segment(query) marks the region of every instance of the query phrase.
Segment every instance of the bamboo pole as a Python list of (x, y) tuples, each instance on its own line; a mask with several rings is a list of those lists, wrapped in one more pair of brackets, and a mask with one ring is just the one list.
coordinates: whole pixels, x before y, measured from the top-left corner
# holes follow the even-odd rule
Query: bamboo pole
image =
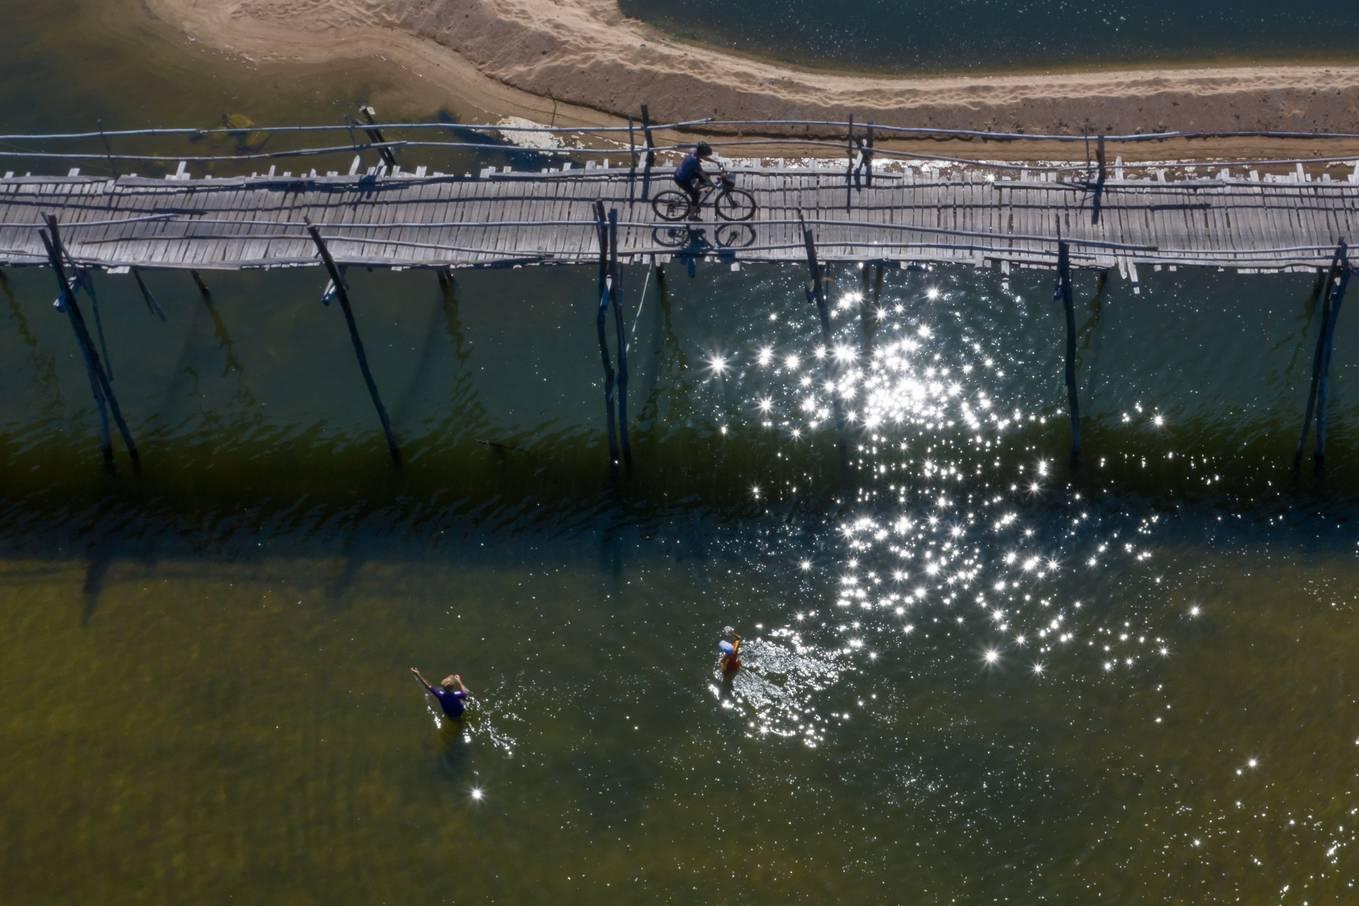
[(847, 214), (852, 212), (855, 155), (854, 151), (854, 115), (849, 116), (846, 144), (847, 167), (846, 172), (846, 205), (845, 209)]
[(644, 161), (642, 188), (642, 199), (646, 200), (650, 197), (651, 177), (651, 172), (656, 160), (655, 144), (652, 129), (648, 105), (641, 104), (641, 124), (646, 150)]
[(394, 151), (391, 146), (387, 144), (382, 131), (377, 125), (375, 109), (370, 105), (365, 105), (358, 110), (364, 117), (368, 125), (365, 131), (373, 145), (377, 146), (382, 159), (389, 171), (397, 168), (397, 159)]

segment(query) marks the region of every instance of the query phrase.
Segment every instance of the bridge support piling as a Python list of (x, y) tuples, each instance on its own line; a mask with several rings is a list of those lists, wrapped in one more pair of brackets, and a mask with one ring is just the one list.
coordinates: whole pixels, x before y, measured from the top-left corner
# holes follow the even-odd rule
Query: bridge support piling
[(655, 145), (648, 105), (644, 103), (641, 107), (641, 124), (646, 150), (644, 161), (642, 199), (647, 200), (649, 196), (651, 173), (656, 161)]
[(623, 462), (629, 470), (632, 466), (628, 405), (629, 375), (627, 353), (627, 334), (622, 308), (622, 275), (618, 241), (619, 212), (612, 208), (608, 214), (608, 234), (610, 261), (610, 282), (609, 291), (614, 317), (618, 359), (617, 392), (619, 435)]
[(101, 428), (101, 454), (106, 464), (113, 464), (113, 452), (108, 422), (109, 413), (117, 425), (135, 472), (140, 474), (141, 468), (139, 453), (112, 389), (111, 382), (100, 361), (76, 297), (76, 285), (68, 281), (62, 259), (67, 257), (61, 239), (56, 217), (47, 216), (48, 229), (38, 231), (60, 289), (59, 299), (71, 325), (83, 358), (96, 402)]
[(846, 182), (846, 213), (851, 213), (854, 186), (855, 166), (855, 140), (854, 117), (851, 113), (848, 120), (847, 143), (846, 147), (847, 159)]
[(376, 126), (376, 110), (370, 105), (365, 105), (359, 109), (359, 113), (364, 117), (368, 125), (365, 131), (371, 143), (382, 146), (378, 148), (382, 161), (389, 171), (394, 170), (397, 165), (397, 159), (394, 151), (386, 145), (385, 139), (381, 129)]
[(97, 120), (97, 126), (111, 173), (114, 179), (119, 179), (121, 175), (112, 151), (110, 143), (104, 129), (102, 117)]
[(596, 314), (597, 336), (604, 375), (607, 434), (611, 466), (616, 466), (620, 457), (617, 430), (615, 404), (615, 393), (616, 377), (607, 342), (606, 319), (610, 290), (610, 246), (607, 223), (602, 201), (597, 201), (595, 205), (597, 238), (599, 245), (598, 278), (599, 301)]
[(205, 300), (211, 301), (211, 292), (200, 275), (197, 270), (190, 270), (190, 274), (198, 290)]
[(1065, 358), (1065, 380), (1067, 388), (1071, 431), (1071, 462), (1073, 469), (1079, 468), (1081, 451), (1079, 402), (1076, 365), (1076, 330), (1074, 314), (1073, 289), (1070, 262), (1070, 248), (1068, 243), (1059, 241), (1058, 262), (1058, 272), (1054, 296), (1062, 302), (1064, 308), (1066, 331)]
[(141, 273), (140, 268), (132, 267), (131, 273), (148, 309), (164, 323), (167, 319), (165, 313), (158, 304), (148, 288)]
[(635, 120), (629, 115), (628, 120), (629, 154), (630, 165), (629, 170), (629, 203), (635, 202), (636, 194), (636, 180), (638, 164), (638, 156), (635, 133)]
[(1320, 327), (1314, 352), (1312, 375), (1302, 428), (1295, 451), (1294, 471), (1300, 470), (1304, 452), (1316, 410), (1320, 386), (1328, 348), (1328, 334), (1330, 327), (1333, 289), (1341, 277), (1344, 248), (1343, 242), (1333, 255), (1331, 263), (1318, 289), (1318, 299), (1321, 308)]
[(1329, 371), (1333, 355), (1335, 330), (1352, 271), (1348, 261), (1348, 247), (1343, 240), (1337, 249), (1336, 257), (1339, 262), (1339, 273), (1328, 289), (1328, 295), (1330, 300), (1329, 311), (1325, 327), (1325, 347), (1317, 393), (1316, 429), (1317, 433), (1313, 467), (1319, 472), (1324, 472), (1326, 464), (1325, 446), (1327, 437), (1328, 397)]
[(1093, 192), (1092, 209), (1092, 224), (1099, 224), (1102, 211), (1103, 194), (1107, 177), (1106, 138), (1105, 134), (1099, 134), (1096, 149), (1096, 158), (1098, 170)]
[(866, 132), (866, 139), (860, 148), (861, 159), (860, 166), (864, 174), (863, 179), (863, 184), (871, 188), (873, 184), (873, 163), (875, 139), (875, 130), (873, 122), (868, 122)]
[(343, 277), (318, 229), (306, 218), (304, 222), (335, 288), (335, 297), (340, 303), (357, 360), (375, 409), (379, 417), (393, 464), (399, 468), (402, 463), (401, 454), (394, 435), (389, 416), (381, 398), (376, 382), (370, 368), (363, 343), (353, 314), (346, 284)]

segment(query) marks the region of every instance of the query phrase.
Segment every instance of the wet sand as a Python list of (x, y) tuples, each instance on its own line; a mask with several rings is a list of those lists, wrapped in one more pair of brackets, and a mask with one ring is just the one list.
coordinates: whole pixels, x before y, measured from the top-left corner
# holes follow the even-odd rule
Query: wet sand
[(539, 118), (556, 106), (559, 122), (592, 121), (591, 111), (617, 115), (635, 114), (644, 100), (659, 121), (698, 117), (780, 119), (855, 117), (885, 124), (1006, 131), (1059, 131), (1262, 130), (1355, 131), (1359, 118), (1359, 66), (1284, 66), (1148, 69), (956, 77), (896, 78), (806, 71), (678, 41), (621, 14), (611, 0), (142, 0), (148, 10), (196, 41), (259, 61), (330, 62), (376, 58), (401, 68), (448, 104)]

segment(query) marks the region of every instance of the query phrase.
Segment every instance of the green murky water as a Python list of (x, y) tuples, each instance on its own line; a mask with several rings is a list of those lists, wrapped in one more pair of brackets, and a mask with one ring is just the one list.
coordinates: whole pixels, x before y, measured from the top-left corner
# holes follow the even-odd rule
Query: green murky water
[[(1331, 471), (1324, 482), (1289, 470), (1315, 339), (1311, 278), (1147, 273), (1143, 294), (1078, 278), (1086, 469), (1077, 483), (1066, 470), (1060, 317), (1044, 273), (891, 272), (865, 329), (856, 272), (836, 274), (835, 344), (824, 350), (797, 269), (699, 266), (657, 279), (626, 272), (637, 470), (615, 481), (606, 465), (592, 273), (536, 270), (461, 274), (450, 293), (425, 274), (355, 274), (359, 325), (409, 465), (393, 475), (338, 311), (320, 306), (318, 271), (209, 276), (210, 302), (182, 274), (147, 277), (168, 318), (154, 319), (127, 278), (96, 278), (114, 383), (143, 453), (145, 478), (100, 469), (90, 394), (47, 272), (8, 272), (0, 292), (0, 735), (0, 890), (14, 903), (690, 902), (732, 897), (754, 902), (1344, 902), (1353, 895), (1359, 729), (1350, 661), (1356, 646), (1356, 320), (1341, 319), (1333, 387)], [(72, 26), (69, 3), (41, 23), (12, 3), (21, 52), (0, 59), (8, 130), (84, 122), (212, 124), (226, 109), (267, 121), (336, 119), (382, 86), (223, 70), (126, 19), (117, 28)], [(414, 663), (431, 675), (460, 671), (478, 699), (463, 727), (442, 727), (405, 670)], [(726, 623), (747, 634), (746, 669), (726, 688), (713, 675), (716, 638)], [(825, 381), (830, 362), (852, 418), (842, 467)]]

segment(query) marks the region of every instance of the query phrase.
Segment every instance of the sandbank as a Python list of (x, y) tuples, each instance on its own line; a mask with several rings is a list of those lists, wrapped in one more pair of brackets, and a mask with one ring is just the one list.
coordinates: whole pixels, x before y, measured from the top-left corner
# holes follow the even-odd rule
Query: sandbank
[(1279, 65), (1117, 70), (946, 77), (882, 77), (803, 70), (675, 40), (620, 13), (614, 0), (141, 0), (149, 11), (195, 41), (261, 62), (339, 62), (379, 58), (420, 81), (433, 97), (447, 96), (476, 109), (539, 119), (553, 108), (561, 123), (600, 122), (598, 114), (634, 116), (644, 101), (659, 122), (709, 116), (730, 119), (855, 119), (893, 125), (1037, 132), (1204, 130), (1266, 130), (1359, 132), (1359, 66)]

